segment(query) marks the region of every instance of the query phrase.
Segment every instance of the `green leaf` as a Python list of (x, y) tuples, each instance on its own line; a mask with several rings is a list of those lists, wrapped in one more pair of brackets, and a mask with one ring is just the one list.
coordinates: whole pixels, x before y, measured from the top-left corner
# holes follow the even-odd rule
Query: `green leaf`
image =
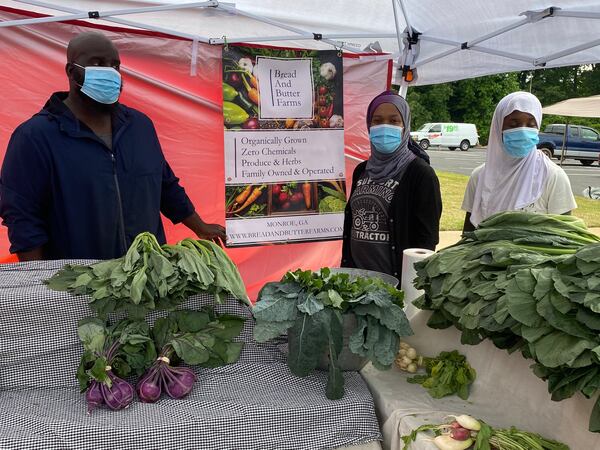
[(259, 294), (258, 299), (252, 310), (253, 314), (257, 320), (274, 322), (281, 321), (292, 321), (296, 318), (298, 311), (296, 304), (298, 298), (287, 298), (284, 293), (278, 290), (278, 286), (272, 284), (264, 287)]
[(474, 446), (474, 450), (491, 450), (491, 447), (489, 441), (493, 434), (493, 430), (490, 426), (483, 422), (479, 420), (481, 427), (479, 431), (478, 431), (476, 440)]
[(218, 316), (218, 319), (210, 324), (208, 331), (216, 338), (224, 340), (230, 340), (236, 338), (241, 332), (244, 325), (245, 319), (241, 317), (223, 314)]
[(87, 370), (89, 377), (101, 383), (105, 383), (106, 385), (110, 387), (112, 383), (110, 379), (106, 370), (108, 363), (104, 357), (98, 357), (95, 361), (91, 369)]
[(403, 309), (395, 305), (391, 305), (383, 311), (380, 317), (380, 323), (390, 330), (395, 332), (400, 337), (413, 335), (413, 331)]
[(288, 332), (288, 345), (289, 349), (288, 360), (288, 366), (293, 374), (300, 376), (307, 376), (316, 368), (328, 341), (323, 319), (324, 312), (322, 311), (311, 316), (307, 314), (299, 315), (293, 326)]
[(257, 321), (254, 327), (253, 333), (254, 339), (258, 342), (265, 342), (271, 339), (273, 339), (287, 332), (287, 330), (294, 325), (294, 321), (269, 322)]
[(84, 349), (89, 352), (101, 354), (103, 351), (108, 332), (103, 321), (96, 318), (86, 318), (78, 321), (78, 334), (79, 338), (83, 344)]
[(178, 356), (186, 363), (190, 365), (199, 365), (209, 360), (210, 356), (209, 348), (213, 346), (215, 341), (214, 337), (206, 335), (202, 333), (187, 333), (173, 339), (169, 342), (172, 346)]
[(328, 338), (327, 347), (329, 362), (329, 369), (326, 393), (327, 398), (334, 400), (342, 398), (344, 394), (344, 380), (342, 372), (338, 362), (338, 358), (343, 346), (343, 319), (340, 311), (328, 311), (325, 317), (325, 326)]
[(335, 308), (341, 308), (341, 307), (344, 302), (344, 300), (336, 290), (332, 289), (331, 289), (329, 290), (328, 291), (328, 296), (332, 306)]
[(141, 301), (143, 292), (146, 285), (147, 280), (147, 276), (145, 270), (147, 266), (143, 266), (143, 267), (139, 269), (133, 279), (131, 287), (131, 300), (134, 304), (138, 305)]
[(586, 350), (594, 348), (596, 344), (587, 340), (568, 335), (560, 331), (556, 331), (545, 336), (535, 343), (535, 351), (538, 361), (545, 366), (551, 368), (563, 365), (570, 365), (582, 353)]
[(190, 333), (195, 333), (205, 328), (211, 320), (211, 319), (208, 313), (204, 311), (184, 310), (178, 310), (171, 313), (170, 315), (177, 323), (177, 327), (181, 332)]
[(356, 316), (357, 326), (352, 334), (349, 339), (349, 348), (351, 352), (357, 355), (362, 356), (367, 356), (367, 352), (365, 344), (366, 342), (366, 329), (368, 324), (366, 318), (363, 316)]
[(308, 293), (304, 296), (304, 300), (299, 298), (300, 301), (297, 306), (298, 310), (303, 313), (310, 315), (314, 315), (316, 313), (320, 311), (325, 307), (322, 302), (319, 301), (315, 295), (311, 293)]

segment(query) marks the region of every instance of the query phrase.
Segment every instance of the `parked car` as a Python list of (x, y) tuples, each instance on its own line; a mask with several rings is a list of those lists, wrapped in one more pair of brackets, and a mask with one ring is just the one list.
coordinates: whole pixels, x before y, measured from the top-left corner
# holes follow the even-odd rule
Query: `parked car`
[[(577, 159), (584, 165), (588, 166), (599, 160), (600, 156), (600, 133), (596, 130), (589, 127), (577, 125), (568, 125), (568, 131), (565, 143), (565, 158)], [(565, 135), (566, 124), (552, 124), (547, 126), (543, 132), (539, 134), (539, 142), (537, 147), (549, 157), (560, 159)]]
[(459, 148), (463, 151), (467, 151), (468, 149), (477, 145), (479, 136), (475, 125), (466, 123), (426, 123), (416, 131), (411, 133), (411, 137), (425, 150), (430, 146), (444, 146), (452, 150)]

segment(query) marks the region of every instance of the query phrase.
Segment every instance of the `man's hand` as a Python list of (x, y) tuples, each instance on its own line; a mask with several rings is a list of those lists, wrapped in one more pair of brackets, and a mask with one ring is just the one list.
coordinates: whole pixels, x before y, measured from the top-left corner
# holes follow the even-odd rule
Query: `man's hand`
[(182, 221), (182, 223), (195, 233), (200, 239), (212, 240), (213, 241), (220, 245), (225, 242), (226, 238), (225, 228), (219, 224), (209, 224), (204, 222), (196, 212)]

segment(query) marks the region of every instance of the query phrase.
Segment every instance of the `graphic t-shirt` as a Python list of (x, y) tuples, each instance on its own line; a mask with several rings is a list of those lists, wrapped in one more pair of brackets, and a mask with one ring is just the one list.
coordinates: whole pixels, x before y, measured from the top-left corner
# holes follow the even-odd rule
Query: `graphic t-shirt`
[(400, 182), (393, 179), (375, 181), (366, 175), (359, 179), (350, 199), (350, 205), (352, 213), (352, 223), (350, 241), (352, 257), (357, 268), (379, 271), (391, 274), (393, 273), (390, 244), (389, 209), (396, 188)]

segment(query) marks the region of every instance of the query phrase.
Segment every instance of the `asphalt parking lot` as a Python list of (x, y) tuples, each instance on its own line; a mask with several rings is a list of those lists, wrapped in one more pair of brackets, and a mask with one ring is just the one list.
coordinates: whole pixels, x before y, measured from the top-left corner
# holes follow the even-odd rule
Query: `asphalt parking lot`
[[(485, 147), (479, 148), (473, 148), (468, 151), (464, 152), (457, 150), (451, 152), (448, 148), (440, 147), (430, 147), (427, 151), (430, 156), (432, 167), (439, 171), (458, 173), (466, 175), (470, 175), (473, 169), (485, 162), (486, 155), (486, 151)], [(577, 195), (582, 195), (582, 191), (589, 186), (600, 187), (600, 167), (597, 162), (590, 166), (583, 166), (579, 161), (568, 159), (563, 162), (563, 168), (569, 176), (574, 194)], [(559, 160), (552, 160), (556, 163), (559, 164)]]

